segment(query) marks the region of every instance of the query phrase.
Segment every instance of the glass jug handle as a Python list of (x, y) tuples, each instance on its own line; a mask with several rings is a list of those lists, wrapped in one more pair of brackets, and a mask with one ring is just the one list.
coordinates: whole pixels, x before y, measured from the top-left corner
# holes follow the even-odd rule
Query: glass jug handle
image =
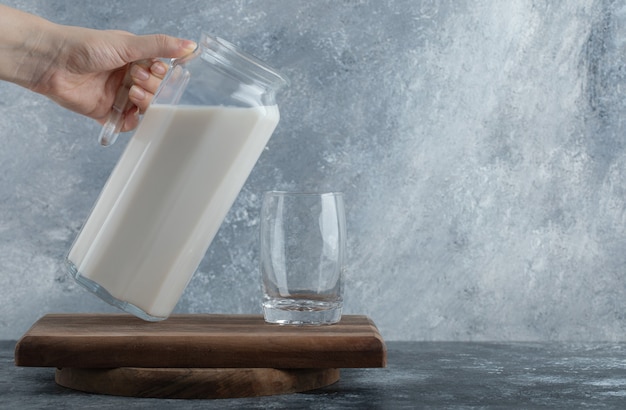
[[(109, 146), (116, 142), (124, 123), (124, 112), (131, 108), (132, 104), (129, 99), (129, 90), (133, 84), (130, 72), (130, 65), (140, 63), (143, 61), (138, 61), (133, 63), (130, 63), (122, 83), (116, 94), (115, 99), (107, 120), (103, 126), (98, 137), (98, 142), (103, 146)], [(155, 97), (163, 92), (163, 99), (170, 103), (177, 103), (188, 82), (189, 76), (189, 72), (183, 69), (184, 73), (177, 72), (171, 80), (167, 80), (169, 84), (167, 92), (160, 87), (155, 94)], [(162, 83), (173, 74), (169, 72), (172, 68), (177, 66), (179, 62), (186, 60), (198, 52), (195, 51), (188, 56), (178, 59), (164, 60), (169, 64), (168, 72)]]
[(106, 122), (103, 126), (98, 137), (98, 142), (103, 146), (111, 146), (117, 139), (124, 123), (124, 117), (123, 113), (133, 104), (129, 100), (129, 90), (133, 83), (130, 74), (130, 64), (129, 64), (121, 86), (117, 91), (114, 102)]

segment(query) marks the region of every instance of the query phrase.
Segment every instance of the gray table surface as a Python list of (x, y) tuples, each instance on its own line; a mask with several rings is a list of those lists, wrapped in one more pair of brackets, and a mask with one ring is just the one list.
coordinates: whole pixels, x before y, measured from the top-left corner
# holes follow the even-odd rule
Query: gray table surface
[(343, 369), (340, 381), (328, 387), (306, 393), (246, 399), (190, 400), (140, 399), (88, 394), (60, 387), (54, 383), (54, 368), (25, 368), (13, 366), (14, 341), (0, 341), (0, 408), (15, 409), (172, 409), (343, 409), (462, 408), (626, 408), (626, 343), (598, 343), (580, 344), (558, 343), (476, 343), (454, 342), (387, 342), (389, 366), (382, 369)]

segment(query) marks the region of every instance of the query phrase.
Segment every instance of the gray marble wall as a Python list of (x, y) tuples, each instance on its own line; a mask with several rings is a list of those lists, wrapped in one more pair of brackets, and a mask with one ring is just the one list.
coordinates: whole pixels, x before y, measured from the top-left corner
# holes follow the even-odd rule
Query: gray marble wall
[[(624, 111), (626, 107), (626, 5), (620, 1), (373, 0), (163, 1), (30, 1), (4, 2), (61, 23), (144, 33), (162, 32), (196, 39), (202, 29), (231, 40), (285, 72), (293, 85), (281, 95), (282, 121), (176, 309), (180, 312), (260, 313), (257, 241), (261, 192), (268, 190), (343, 190), (346, 195), (349, 241), (349, 262), (346, 280), (346, 313), (371, 315), (387, 340), (626, 340), (626, 155)], [(64, 110), (42, 97), (5, 82), (0, 88), (0, 338), (18, 338), (38, 317), (49, 312), (109, 312), (114, 310), (74, 284), (64, 273), (63, 259), (129, 136), (107, 150), (96, 145), (97, 123)]]

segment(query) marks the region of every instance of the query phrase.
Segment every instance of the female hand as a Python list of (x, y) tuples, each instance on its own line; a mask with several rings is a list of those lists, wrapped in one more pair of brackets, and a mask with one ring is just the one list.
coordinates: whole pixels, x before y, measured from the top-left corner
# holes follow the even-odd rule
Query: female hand
[(168, 68), (157, 58), (180, 58), (192, 52), (197, 47), (194, 42), (160, 34), (140, 36), (121, 31), (97, 30), (78, 27), (58, 25), (38, 17), (0, 5), (0, 79), (8, 80), (44, 95), (66, 108), (95, 119), (101, 123), (105, 122), (113, 104), (118, 89), (122, 86), (125, 74), (129, 69), (133, 84), (129, 92), (129, 98), (132, 103), (125, 113), (125, 121), (122, 131), (133, 129), (137, 124), (137, 113), (144, 112)]

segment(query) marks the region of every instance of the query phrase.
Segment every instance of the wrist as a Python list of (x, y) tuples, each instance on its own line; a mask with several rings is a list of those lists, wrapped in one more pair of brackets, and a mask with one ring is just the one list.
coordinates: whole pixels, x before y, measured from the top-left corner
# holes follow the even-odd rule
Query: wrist
[(59, 28), (56, 24), (36, 16), (0, 5), (0, 26), (2, 27), (0, 39), (0, 49), (2, 53), (2, 61), (0, 61), (0, 79), (11, 82), (36, 91), (38, 85), (45, 74), (54, 63), (56, 50), (54, 38), (58, 36)]

